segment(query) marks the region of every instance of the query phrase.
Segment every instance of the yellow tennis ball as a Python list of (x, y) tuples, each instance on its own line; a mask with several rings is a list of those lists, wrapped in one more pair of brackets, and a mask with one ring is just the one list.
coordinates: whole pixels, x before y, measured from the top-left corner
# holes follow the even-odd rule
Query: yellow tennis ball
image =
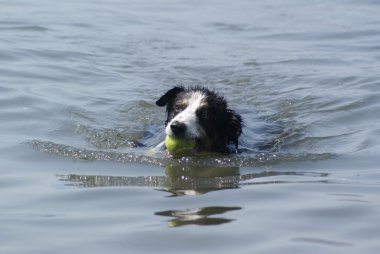
[(174, 155), (175, 156), (182, 156), (191, 155), (196, 143), (194, 139), (183, 139), (174, 137), (167, 135), (165, 139), (165, 145), (170, 154)]

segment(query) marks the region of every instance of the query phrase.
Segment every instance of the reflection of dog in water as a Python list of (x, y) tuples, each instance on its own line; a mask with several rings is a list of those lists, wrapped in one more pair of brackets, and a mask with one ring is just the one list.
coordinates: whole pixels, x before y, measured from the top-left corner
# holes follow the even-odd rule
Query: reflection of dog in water
[[(217, 168), (206, 170), (202, 166), (194, 170), (194, 166), (189, 169), (173, 165), (166, 168), (166, 176), (162, 175), (156, 176), (118, 176), (96, 175), (80, 175), (76, 174), (62, 175), (57, 175), (60, 181), (64, 181), (69, 185), (84, 187), (90, 187), (133, 186), (140, 186), (151, 187), (163, 191), (170, 192), (173, 196), (188, 195), (196, 195), (224, 189), (238, 188), (244, 181), (244, 184), (268, 184), (317, 182), (326, 182), (326, 178), (330, 175), (326, 173), (306, 172), (297, 172), (265, 171), (241, 175), (238, 174), (238, 168)], [(288, 176), (292, 176), (291, 180)]]
[(76, 174), (62, 175), (56, 175), (60, 180), (66, 182), (70, 185), (85, 187), (92, 187), (129, 186), (142, 186), (156, 188), (161, 191), (169, 192), (172, 196), (195, 195), (204, 194), (213, 191), (235, 188), (238, 187), (240, 178), (239, 173), (239, 169), (234, 167), (209, 167), (189, 165), (178, 163), (179, 164), (174, 163), (165, 167), (165, 175), (149, 176), (114, 176), (92, 175), (80, 175)]
[(182, 226), (187, 225), (217, 225), (227, 223), (233, 221), (233, 219), (230, 219), (218, 217), (212, 217), (210, 216), (222, 214), (232, 211), (241, 209), (241, 207), (225, 207), (219, 206), (221, 207), (211, 207), (197, 208), (182, 210), (171, 210), (159, 212), (154, 213), (157, 215), (170, 217), (174, 218), (167, 222), (169, 226), (174, 227)]
[(174, 87), (165, 93), (156, 103), (160, 107), (166, 106), (167, 116), (165, 123), (166, 127), (165, 131), (167, 135), (179, 138), (193, 138), (197, 141), (194, 150), (196, 152), (208, 151), (211, 152), (220, 152), (224, 153), (229, 152), (228, 145), (233, 144), (236, 150), (238, 149), (238, 139), (242, 132), (242, 120), (241, 116), (229, 108), (225, 99), (209, 89), (201, 87), (186, 88), (182, 87)]

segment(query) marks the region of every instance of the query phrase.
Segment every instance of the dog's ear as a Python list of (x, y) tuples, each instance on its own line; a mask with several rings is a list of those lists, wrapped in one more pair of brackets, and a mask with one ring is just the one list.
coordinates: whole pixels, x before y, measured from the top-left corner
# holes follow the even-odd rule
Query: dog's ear
[(240, 115), (233, 111), (233, 110), (227, 109), (229, 121), (228, 124), (228, 140), (229, 142), (233, 142), (236, 148), (237, 150), (238, 148), (238, 139), (239, 137), (242, 133), (243, 121)]
[(185, 90), (184, 89), (183, 87), (176, 86), (165, 93), (161, 98), (156, 101), (156, 105), (161, 107), (165, 106), (168, 102), (174, 99), (177, 94)]

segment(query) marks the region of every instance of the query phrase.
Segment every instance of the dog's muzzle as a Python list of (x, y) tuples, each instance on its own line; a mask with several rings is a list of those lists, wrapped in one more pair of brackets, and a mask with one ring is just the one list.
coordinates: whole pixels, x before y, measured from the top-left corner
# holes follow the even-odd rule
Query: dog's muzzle
[(185, 134), (187, 130), (187, 128), (185, 124), (178, 121), (174, 121), (170, 124), (170, 128), (175, 137), (181, 137), (185, 136)]

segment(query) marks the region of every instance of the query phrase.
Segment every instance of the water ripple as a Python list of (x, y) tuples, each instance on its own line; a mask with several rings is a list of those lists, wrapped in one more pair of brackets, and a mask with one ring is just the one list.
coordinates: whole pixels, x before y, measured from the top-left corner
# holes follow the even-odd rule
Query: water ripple
[(48, 153), (60, 156), (68, 157), (80, 160), (97, 161), (95, 160), (106, 161), (110, 161), (130, 163), (143, 163), (145, 164), (161, 166), (162, 164), (160, 161), (154, 158), (145, 156), (124, 153), (120, 153), (103, 151), (97, 151), (85, 149), (77, 148), (70, 146), (61, 144), (57, 144), (49, 141), (44, 141), (34, 140), (30, 142), (30, 143), (34, 149), (39, 151)]
[(1, 30), (5, 31), (8, 30), (19, 31), (23, 31), (40, 32), (45, 32), (49, 30), (47, 27), (40, 26), (36, 25), (20, 25), (18, 26), (6, 26), (0, 27), (0, 32)]
[(227, 156), (208, 154), (200, 156), (192, 157), (173, 158), (165, 154), (163, 154), (161, 158), (152, 157), (137, 152), (135, 153), (130, 152), (128, 153), (111, 151), (93, 150), (78, 148), (48, 141), (34, 140), (29, 142), (33, 148), (39, 151), (65, 157), (68, 157), (80, 160), (97, 161), (111, 161), (127, 163), (139, 163), (158, 166), (180, 167), (184, 169), (191, 169), (195, 167), (219, 167), (223, 168), (234, 167), (250, 167), (266, 165), (271, 165), (288, 162), (325, 160), (334, 158), (337, 155), (330, 153), (310, 154), (306, 153), (302, 154), (263, 153), (246, 153), (235, 155), (231, 155)]

